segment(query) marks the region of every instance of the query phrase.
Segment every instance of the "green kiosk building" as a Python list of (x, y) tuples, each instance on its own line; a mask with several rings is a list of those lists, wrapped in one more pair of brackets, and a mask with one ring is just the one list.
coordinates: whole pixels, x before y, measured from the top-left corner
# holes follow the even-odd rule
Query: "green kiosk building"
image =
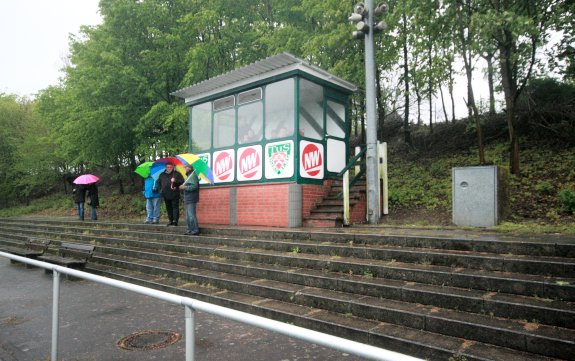
[(199, 156), (213, 169), (214, 185), (203, 184), (197, 210), (200, 223), (207, 224), (291, 227), (301, 227), (312, 210), (327, 194), (336, 175), (345, 168), (349, 153), (348, 143), (350, 131), (349, 110), (350, 96), (357, 89), (355, 85), (287, 53), (282, 53), (177, 91), (172, 94), (183, 99), (189, 108), (190, 151)]

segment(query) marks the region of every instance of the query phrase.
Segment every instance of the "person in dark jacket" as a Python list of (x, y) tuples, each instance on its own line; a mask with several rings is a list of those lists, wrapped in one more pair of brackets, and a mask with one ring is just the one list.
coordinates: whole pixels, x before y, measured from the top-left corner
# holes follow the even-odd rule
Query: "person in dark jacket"
[(98, 188), (96, 184), (97, 183), (95, 183), (87, 185), (87, 190), (88, 204), (90, 207), (90, 215), (92, 220), (97, 220), (97, 212), (96, 208), (99, 207), (99, 201)]
[(72, 190), (74, 197), (74, 202), (76, 203), (76, 207), (78, 212), (78, 219), (83, 221), (84, 219), (84, 207), (86, 190), (85, 185), (75, 185), (74, 189)]
[(169, 220), (168, 226), (177, 226), (179, 219), (179, 198), (180, 200), (179, 186), (183, 184), (184, 180), (181, 174), (174, 170), (174, 166), (171, 162), (166, 165), (166, 170), (159, 175), (158, 182), (160, 192), (164, 200)]
[(187, 228), (186, 235), (196, 235), (200, 234), (196, 214), (196, 206), (199, 201), (199, 180), (197, 174), (191, 165), (185, 165), (187, 179), (179, 188), (184, 191), (184, 205), (186, 212), (186, 218)]

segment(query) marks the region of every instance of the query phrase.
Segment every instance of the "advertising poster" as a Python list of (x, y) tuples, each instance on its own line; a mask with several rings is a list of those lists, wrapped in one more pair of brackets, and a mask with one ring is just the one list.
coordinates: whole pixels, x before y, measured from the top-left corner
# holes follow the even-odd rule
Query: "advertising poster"
[(318, 143), (314, 143), (302, 140), (300, 143), (300, 176), (305, 178), (322, 179), (324, 178), (324, 148), (322, 144)]
[(265, 155), (265, 175), (266, 179), (288, 178), (294, 176), (294, 144), (293, 140), (288, 140), (284, 141), (266, 144)]
[[(199, 154), (195, 154), (211, 168), (211, 154), (209, 153), (203, 153)], [(199, 180), (200, 184), (209, 184), (207, 181), (203, 180), (204, 179), (200, 177)]]
[(262, 177), (262, 145), (255, 145), (248, 147), (238, 149), (237, 162), (237, 177), (238, 181), (251, 181), (260, 180)]
[(233, 149), (214, 152), (213, 168), (212, 169), (214, 176), (214, 183), (225, 183), (234, 181), (235, 176), (234, 172), (235, 168), (235, 153)]

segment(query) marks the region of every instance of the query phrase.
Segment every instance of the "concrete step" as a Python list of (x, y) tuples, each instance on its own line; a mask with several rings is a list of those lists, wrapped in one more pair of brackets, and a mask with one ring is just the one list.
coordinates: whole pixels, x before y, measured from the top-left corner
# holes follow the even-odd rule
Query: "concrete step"
[[(256, 262), (286, 264), (296, 264), (302, 267), (317, 269), (327, 269), (331, 271), (355, 274), (370, 274), (376, 276), (422, 283), (446, 285), (456, 287), (471, 287), (487, 291), (496, 290), (507, 293), (531, 296), (535, 294), (539, 297), (571, 301), (575, 300), (575, 280), (570, 278), (541, 276), (501, 271), (474, 270), (462, 267), (457, 267), (433, 265), (428, 262), (411, 263), (399, 262), (395, 259), (385, 257), (375, 258), (365, 257), (366, 249), (361, 247), (335, 247), (328, 245), (298, 242), (270, 242), (245, 239), (239, 240), (219, 240), (218, 237), (195, 237), (195, 253), (210, 252), (226, 258), (235, 259), (239, 257)], [(64, 234), (53, 230), (49, 232), (34, 231), (29, 228), (25, 229), (15, 229), (30, 235), (51, 238), (65, 237), (72, 242), (115, 242), (120, 247), (127, 244), (128, 238), (112, 238), (83, 233)], [(150, 236), (169, 241), (190, 240), (186, 236), (169, 233)], [(240, 247), (254, 247), (257, 252), (247, 252), (229, 247), (234, 245)], [(151, 234), (138, 234), (131, 233), (131, 238), (145, 238)], [(283, 252), (296, 253), (299, 258), (286, 257)], [(420, 257), (425, 257), (430, 251), (426, 250)], [(163, 247), (164, 243), (158, 243), (157, 247)], [(91, 233), (98, 233), (97, 229)], [(53, 247), (59, 243), (55, 241)]]
[[(186, 296), (281, 321), (374, 345), (428, 359), (445, 359), (457, 355), (464, 357), (468, 360), (487, 360), (486, 356), (494, 360), (550, 360), (549, 358), (536, 353), (538, 345), (522, 343), (531, 347), (529, 352), (478, 342), (472, 342), (464, 338), (449, 336), (414, 328), (357, 317), (348, 313), (344, 314), (253, 295), (248, 295), (220, 289), (211, 285), (205, 286), (183, 280), (159, 277), (143, 273), (132, 269), (128, 270), (99, 265), (90, 265), (88, 269), (94, 273)], [(557, 349), (552, 353), (559, 354), (566, 351)], [(510, 344), (511, 340), (505, 342)]]
[[(382, 260), (429, 265), (447, 266), (453, 268), (463, 267), (467, 269), (475, 269), (569, 278), (575, 278), (575, 258), (563, 257), (515, 255), (505, 254), (495, 254), (487, 252), (470, 252), (466, 250), (440, 248), (440, 249), (421, 248), (397, 245), (387, 246), (377, 243), (373, 244), (357, 245), (352, 243), (342, 244), (338, 242), (316, 242), (303, 240), (295, 241), (286, 240), (240, 239), (241, 244), (247, 247), (283, 251), (288, 252), (297, 248), (301, 253), (324, 254), (329, 254), (333, 256), (350, 257), (372, 260)], [(90, 234), (102, 236), (115, 235), (121, 234), (126, 237), (141, 239), (158, 239), (173, 240), (173, 234), (160, 232), (119, 231), (100, 229), (93, 229)], [(228, 245), (233, 246), (238, 244), (238, 240), (228, 240), (217, 237), (202, 236), (198, 238), (198, 242), (211, 245)], [(10, 228), (3, 233), (0, 226), (0, 235), (18, 231), (37, 236), (42, 234), (32, 229)], [(62, 234), (57, 227), (53, 227), (49, 231), (54, 237), (56, 233)], [(82, 233), (86, 235), (86, 229)]]
[(543, 300), (519, 296), (476, 291), (463, 289), (421, 284), (377, 278), (369, 274), (361, 275), (344, 275), (339, 273), (303, 268), (296, 268), (274, 264), (256, 263), (239, 259), (231, 259), (215, 256), (207, 250), (204, 255), (194, 255), (192, 246), (182, 245), (180, 250), (175, 248), (174, 252), (145, 251), (141, 248), (123, 247), (125, 248), (97, 246), (98, 254), (121, 257), (130, 257), (142, 260), (156, 261), (193, 268), (200, 268), (218, 272), (265, 279), (280, 282), (287, 282), (305, 287), (314, 287), (359, 295), (369, 296), (455, 309), (463, 311), (502, 317), (511, 317), (509, 309), (513, 309), (513, 318), (531, 320), (537, 319), (539, 323), (570, 328), (575, 328), (575, 308), (573, 303), (560, 301)]
[[(369, 343), (384, 342), (379, 346), (433, 359), (447, 359), (462, 350), (468, 360), (570, 358), (575, 338), (575, 279), (564, 275), (571, 272), (575, 257), (574, 240), (479, 237), (430, 237), (371, 234), (367, 228), (357, 233), (343, 228), (331, 231), (223, 228), (204, 227), (200, 237), (183, 236), (184, 228), (114, 222), (84, 222), (65, 220), (0, 219), (0, 238), (36, 236), (53, 239), (52, 251), (61, 241), (96, 245), (95, 255), (88, 265), (95, 272), (102, 272), (164, 288), (202, 290), (196, 294), (211, 302), (232, 305), (297, 322), (313, 324), (312, 328), (365, 339)], [(298, 310), (295, 316), (283, 310)]]
[[(313, 242), (321, 244), (372, 245), (381, 245), (404, 248), (439, 249), (466, 251), (473, 253), (495, 253), (508, 256), (522, 255), (571, 258), (575, 258), (575, 242), (566, 240), (556, 237), (527, 238), (509, 237), (487, 234), (480, 237), (460, 236), (456, 233), (441, 237), (409, 235), (379, 234), (371, 233), (369, 228), (360, 228), (356, 233), (354, 227), (341, 229), (315, 231), (298, 229), (254, 229), (219, 227), (202, 227), (202, 234), (208, 236), (231, 238), (274, 240), (295, 240), (308, 241), (313, 238)], [(28, 228), (40, 229), (57, 232), (92, 233), (109, 230), (124, 232), (141, 232), (138, 237), (149, 233), (153, 238), (168, 239), (174, 234), (180, 235), (186, 230), (182, 227), (167, 227), (163, 225), (150, 225), (134, 223), (100, 222), (95, 225), (78, 221), (41, 219), (37, 220), (0, 219), (0, 224)], [(24, 239), (28, 236), (20, 236)]]
[[(111, 238), (107, 236), (96, 236), (89, 234), (72, 234), (67, 240), (74, 242), (96, 243), (116, 248), (120, 252), (124, 248), (147, 249), (159, 254), (159, 252), (177, 252), (181, 254), (190, 254), (217, 257), (235, 262), (240, 261), (255, 262), (264, 264), (284, 265), (288, 267), (296, 265), (304, 269), (324, 272), (328, 270), (349, 276), (380, 279), (382, 273), (387, 279), (394, 279), (404, 282), (416, 282), (422, 284), (467, 288), (471, 284), (484, 292), (471, 301), (472, 305), (458, 305), (459, 301), (452, 302), (453, 308), (480, 311), (479, 307), (485, 307), (481, 299), (494, 297), (490, 290), (498, 288), (503, 292), (514, 293), (524, 289), (523, 295), (531, 296), (535, 291), (539, 298), (550, 299), (549, 289), (556, 288), (555, 292), (560, 294), (570, 287), (564, 279), (549, 279), (545, 277), (527, 277), (523, 275), (508, 275), (495, 272), (490, 274), (480, 271), (473, 275), (469, 270), (462, 275), (452, 275), (453, 270), (422, 265), (411, 265), (393, 261), (358, 260), (355, 256), (361, 256), (364, 250), (354, 248), (346, 257), (335, 255), (338, 247), (320, 244), (313, 245), (301, 241), (297, 243), (289, 242), (225, 239), (214, 237), (193, 237), (193, 244), (185, 243), (191, 239), (183, 235), (165, 234), (156, 235), (148, 233), (121, 231), (130, 234), (131, 238)], [(504, 306), (493, 305), (489, 308), (503, 307), (500, 312), (488, 311), (501, 316), (507, 312)], [(150, 242), (143, 239), (161, 238), (166, 236), (169, 241)], [(531, 319), (539, 319), (543, 316), (523, 314), (522, 318)], [(449, 282), (452, 277), (463, 277), (457, 283)], [(253, 244), (255, 251), (244, 248), (245, 244)], [(542, 318), (549, 319), (557, 319), (561, 317), (551, 315)], [(571, 316), (562, 315), (568, 324)], [(432, 292), (441, 295), (443, 291), (439, 289)], [(333, 255), (328, 257), (322, 256), (322, 252)], [(426, 302), (420, 296), (416, 302)], [(413, 291), (403, 289), (402, 292), (410, 293)], [(445, 298), (438, 297), (442, 302), (446, 302)], [(489, 280), (496, 285), (490, 286)], [(407, 277), (408, 273), (414, 277)], [(552, 300), (546, 300), (547, 304)]]

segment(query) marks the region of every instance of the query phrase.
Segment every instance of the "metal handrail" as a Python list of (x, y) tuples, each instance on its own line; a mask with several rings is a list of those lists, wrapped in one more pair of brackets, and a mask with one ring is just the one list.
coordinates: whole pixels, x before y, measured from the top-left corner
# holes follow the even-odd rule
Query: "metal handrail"
[[(364, 146), (359, 148), (362, 149), (351, 159), (343, 170), (339, 174), (338, 172), (338, 177), (341, 177), (353, 167), (356, 166), (357, 163), (366, 152), (368, 146)], [(359, 170), (349, 182), (349, 189), (353, 187), (364, 175), (366, 171), (365, 163), (361, 163)], [(337, 193), (337, 199), (342, 199), (344, 196), (344, 191)]]
[(342, 177), (344, 173), (353, 167), (354, 167), (357, 162), (365, 153), (367, 149), (367, 146), (363, 146), (360, 152), (355, 155), (348, 163), (344, 169), (337, 174), (338, 177)]
[(81, 271), (60, 266), (23, 257), (0, 251), (0, 256), (19, 262), (50, 270), (53, 272), (53, 303), (52, 326), (52, 340), (51, 361), (58, 361), (59, 308), (59, 287), (60, 273), (91, 281), (115, 287), (172, 303), (184, 306), (185, 310), (185, 361), (194, 361), (194, 324), (195, 320), (194, 311), (201, 311), (250, 325), (309, 342), (324, 346), (372, 360), (393, 361), (423, 361), (423, 360), (399, 353), (311, 330), (220, 306), (165, 292)]

